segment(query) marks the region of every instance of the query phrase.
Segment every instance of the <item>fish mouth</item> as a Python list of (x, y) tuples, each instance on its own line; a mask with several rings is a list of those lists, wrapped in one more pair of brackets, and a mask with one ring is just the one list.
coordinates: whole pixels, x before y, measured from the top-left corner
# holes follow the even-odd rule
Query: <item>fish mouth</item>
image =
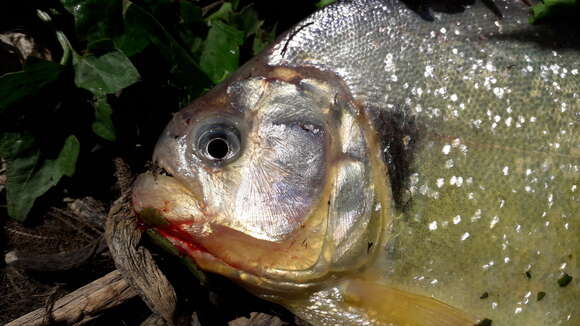
[(181, 256), (192, 258), (202, 269), (234, 277), (239, 269), (230, 265), (224, 260), (213, 254), (211, 250), (205, 247), (203, 243), (216, 235), (211, 224), (199, 203), (190, 191), (174, 178), (169, 172), (162, 168), (154, 167), (152, 172), (147, 172), (139, 176), (135, 183), (132, 194), (132, 203), (142, 229), (153, 232), (169, 241), (178, 251)]
[[(272, 294), (293, 292), (312, 286), (312, 273), (305, 272), (309, 275), (305, 279), (299, 276), (288, 280), (285, 266), (293, 276), (299, 275), (301, 271), (291, 261), (303, 262), (303, 256), (293, 253), (296, 249), (294, 244), (301, 240), (292, 237), (283, 242), (273, 242), (257, 239), (229, 227), (212, 222), (217, 218), (208, 212), (201, 201), (185, 186), (169, 172), (156, 171), (143, 173), (136, 180), (132, 194), (133, 208), (137, 215), (142, 229), (153, 232), (169, 241), (182, 258), (191, 258), (199, 268), (205, 271), (222, 275), (240, 283), (249, 290), (257, 289), (262, 293)], [(319, 257), (317, 252), (314, 256)]]

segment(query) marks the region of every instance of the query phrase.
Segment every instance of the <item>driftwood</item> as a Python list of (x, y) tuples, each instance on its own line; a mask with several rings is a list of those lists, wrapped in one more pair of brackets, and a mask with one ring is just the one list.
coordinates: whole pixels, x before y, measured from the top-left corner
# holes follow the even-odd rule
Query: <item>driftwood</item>
[(128, 173), (128, 169), (122, 161), (117, 161), (117, 176), (122, 195), (112, 206), (108, 215), (105, 233), (108, 246), (116, 266), (128, 282), (139, 294), (150, 310), (161, 317), (168, 326), (173, 326), (177, 302), (177, 296), (172, 286), (164, 274), (157, 266), (150, 252), (139, 244), (143, 232), (138, 229), (136, 218), (130, 204), (131, 178)]
[(139, 325), (142, 326), (165, 326), (167, 325), (163, 318), (156, 314), (152, 314), (145, 320)]
[[(57, 300), (52, 306), (50, 315), (45, 308), (40, 308), (6, 324), (3, 326), (46, 326), (52, 324), (59, 324), (79, 326), (97, 317), (106, 310), (121, 304), (139, 294), (132, 288), (119, 271), (116, 270), (72, 292)], [(242, 317), (228, 323), (229, 326), (284, 326), (289, 325), (277, 317), (262, 313), (252, 313), (250, 317)], [(143, 326), (168, 326), (160, 315), (153, 314), (140, 325)], [(195, 326), (201, 326), (195, 312), (190, 325)]]
[(228, 323), (228, 326), (288, 326), (288, 323), (284, 322), (278, 317), (262, 313), (252, 312), (249, 318), (245, 317), (239, 318)]
[(168, 325), (172, 326), (177, 303), (177, 297), (173, 288), (165, 276), (158, 268), (152, 256), (146, 248), (138, 246), (142, 233), (138, 228), (134, 218), (123, 217), (122, 215), (112, 214), (107, 222), (106, 232), (108, 244), (117, 269), (121, 271), (131, 286), (137, 290), (143, 300), (152, 311), (158, 314), (166, 321)]
[(108, 246), (115, 263), (117, 270), (67, 295), (48, 307), (36, 310), (7, 324), (7, 326), (26, 325), (48, 325), (56, 322), (68, 325), (79, 325), (95, 317), (104, 310), (120, 304), (138, 294), (155, 314), (143, 324), (148, 325), (160, 324), (172, 326), (177, 300), (175, 292), (168, 280), (157, 267), (148, 249), (139, 246), (142, 233), (137, 227), (136, 217), (130, 207), (130, 190), (133, 177), (125, 163), (121, 159), (115, 160), (117, 181), (121, 196), (112, 206), (107, 216), (105, 237), (99, 239), (90, 245), (72, 252), (27, 257), (13, 252), (5, 257), (6, 262), (26, 270), (66, 270), (78, 266), (96, 254), (101, 252)]
[(79, 325), (94, 318), (100, 314), (105, 310), (118, 305), (136, 296), (137, 292), (131, 288), (129, 284), (123, 277), (119, 271), (115, 270), (101, 278), (94, 281), (66, 295), (62, 298), (56, 301), (52, 306), (51, 313), (47, 313), (47, 309), (43, 308), (38, 309), (6, 324), (3, 326), (44, 326), (50, 323), (60, 323), (68, 325)]

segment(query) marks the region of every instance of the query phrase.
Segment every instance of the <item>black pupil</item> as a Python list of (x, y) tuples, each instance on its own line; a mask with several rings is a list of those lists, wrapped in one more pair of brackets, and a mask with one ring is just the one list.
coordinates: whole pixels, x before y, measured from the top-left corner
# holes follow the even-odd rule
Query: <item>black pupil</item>
[(215, 138), (211, 140), (210, 140), (207, 146), (207, 152), (212, 158), (217, 159), (224, 159), (228, 153), (229, 149), (229, 148), (228, 144), (226, 140), (221, 138)]

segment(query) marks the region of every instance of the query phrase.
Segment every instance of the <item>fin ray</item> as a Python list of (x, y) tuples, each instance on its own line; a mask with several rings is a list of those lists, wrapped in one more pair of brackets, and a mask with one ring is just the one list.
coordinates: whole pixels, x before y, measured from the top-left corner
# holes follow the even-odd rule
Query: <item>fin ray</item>
[(345, 299), (345, 303), (361, 309), (371, 318), (387, 325), (406, 326), (472, 326), (478, 324), (478, 318), (460, 310), (430, 297), (415, 294), (360, 279), (353, 279), (345, 282), (342, 287), (342, 292)]

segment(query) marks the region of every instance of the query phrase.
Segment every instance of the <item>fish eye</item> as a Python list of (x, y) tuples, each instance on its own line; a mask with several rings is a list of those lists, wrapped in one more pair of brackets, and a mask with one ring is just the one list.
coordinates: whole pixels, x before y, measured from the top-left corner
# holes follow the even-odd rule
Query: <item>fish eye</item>
[(207, 161), (220, 165), (228, 163), (236, 159), (239, 155), (241, 145), (240, 134), (236, 127), (228, 123), (212, 123), (200, 129), (197, 134), (196, 149), (197, 154)]

